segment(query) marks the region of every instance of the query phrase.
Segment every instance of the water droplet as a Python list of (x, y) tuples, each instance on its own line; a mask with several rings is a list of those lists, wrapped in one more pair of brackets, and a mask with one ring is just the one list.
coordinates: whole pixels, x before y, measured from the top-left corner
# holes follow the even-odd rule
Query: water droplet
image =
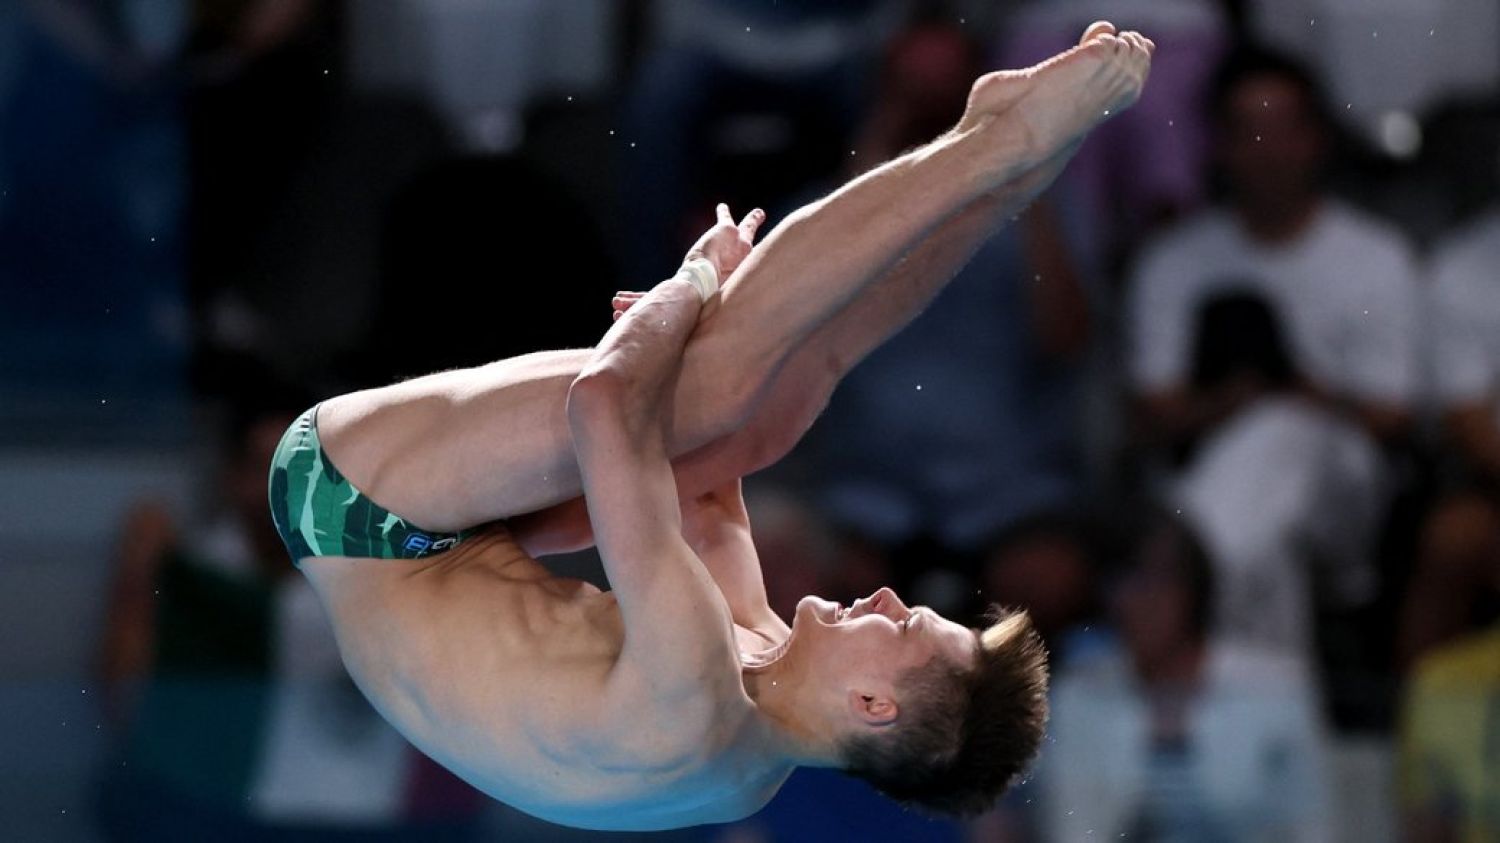
[(1435, 29), (1433, 29), (1429, 31), (1429, 36), (1431, 36), (1435, 35)]
[(615, 135), (615, 131), (614, 130), (611, 130), (607, 133), (611, 136), (613, 136)]
[(1378, 38), (1378, 31), (1372, 31), (1372, 38)]
[(923, 386), (919, 384), (915, 387), (917, 391), (921, 391), (923, 387), (921, 387)]
[(1351, 109), (1352, 109), (1352, 103), (1346, 103), (1346, 110)]
[(107, 399), (101, 399), (99, 404), (103, 405), (107, 404)]
[(1369, 315), (1369, 311), (1368, 310), (1364, 310), (1364, 315)]
[(329, 75), (330, 71), (327, 69), (326, 68), (323, 72), (323, 75)]
[(1262, 139), (1263, 138), (1259, 135), (1258, 134), (1255, 139), (1259, 143)]
[(636, 148), (637, 145), (636, 142), (631, 142), (630, 145), (631, 148)]
[(574, 98), (574, 97), (570, 95), (566, 98), (568, 102), (573, 102)]
[(1315, 18), (1311, 18), (1309, 21), (1309, 26), (1314, 26), (1315, 24)]
[(1169, 126), (1175, 126), (1175, 120), (1169, 120), (1168, 122)]
[(1111, 112), (1109, 112), (1111, 111), (1107, 109), (1103, 112), (1104, 116), (1109, 116)]
[(750, 32), (751, 31), (751, 27), (747, 26), (745, 30), (746, 32)]

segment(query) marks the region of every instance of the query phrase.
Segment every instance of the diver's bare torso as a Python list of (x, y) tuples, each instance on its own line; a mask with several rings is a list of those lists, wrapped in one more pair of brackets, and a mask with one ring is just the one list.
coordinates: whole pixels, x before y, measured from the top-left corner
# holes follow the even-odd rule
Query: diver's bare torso
[(703, 632), (714, 641), (700, 667), (704, 678), (688, 693), (642, 686), (613, 676), (626, 634), (614, 596), (582, 581), (556, 577), (523, 552), (503, 526), (495, 525), (449, 552), (417, 562), (318, 557), (301, 562), (332, 617), (346, 665), (367, 696), (408, 739), (487, 794), (541, 818), (574, 826), (608, 829), (652, 829), (732, 820), (752, 813), (768, 801), (792, 770), (789, 764), (756, 751), (758, 721), (741, 681), (741, 650), (751, 654), (774, 647), (786, 633), (772, 629), (750, 630), (729, 623)]

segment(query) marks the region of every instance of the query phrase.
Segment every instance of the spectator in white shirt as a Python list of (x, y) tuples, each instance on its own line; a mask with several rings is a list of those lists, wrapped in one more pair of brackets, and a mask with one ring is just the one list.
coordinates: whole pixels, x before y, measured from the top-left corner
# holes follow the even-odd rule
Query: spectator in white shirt
[[(1145, 250), (1129, 289), (1130, 375), (1147, 441), (1187, 457), (1180, 473), (1158, 478), (1204, 538), (1225, 581), (1220, 633), (1312, 659), (1313, 566), (1326, 565), (1338, 573), (1321, 597), (1350, 608), (1373, 594), (1373, 549), (1389, 498), (1390, 472), (1377, 446), (1400, 444), (1409, 429), (1416, 386), (1419, 294), (1412, 253), (1397, 232), (1330, 197), (1322, 186), (1331, 133), (1316, 81), (1289, 58), (1251, 49), (1230, 57), (1214, 84), (1215, 156), (1225, 192), (1225, 204), (1189, 219)], [(1232, 292), (1258, 296), (1277, 321), (1294, 382), (1246, 391), (1237, 378), (1211, 388), (1193, 383), (1195, 316), (1214, 298)]]
[(1139, 262), (1130, 288), (1131, 378), (1148, 429), (1160, 439), (1176, 443), (1202, 433), (1213, 417), (1186, 385), (1191, 315), (1208, 295), (1231, 284), (1251, 286), (1272, 302), (1285, 319), (1292, 358), (1308, 383), (1310, 395), (1356, 420), (1379, 441), (1396, 439), (1409, 428), (1411, 402), (1416, 384), (1417, 290), (1413, 255), (1399, 233), (1328, 196), (1321, 183), (1330, 142), (1330, 127), (1315, 80), (1291, 60), (1264, 51), (1245, 51), (1228, 59), (1214, 86), (1215, 156), (1225, 188), (1226, 204), (1191, 218), (1148, 248)]
[(1137, 562), (1115, 590), (1114, 609), (1124, 649), (1118, 655), (1088, 660), (1058, 676), (1052, 698), (1051, 742), (1044, 750), (1039, 773), (1042, 836), (1048, 840), (1245, 841), (1313, 841), (1329, 839), (1325, 736), (1308, 680), (1297, 664), (1255, 648), (1219, 641), (1210, 636), (1214, 583), (1211, 565), (1191, 533), (1178, 522), (1158, 517), (1137, 549)]

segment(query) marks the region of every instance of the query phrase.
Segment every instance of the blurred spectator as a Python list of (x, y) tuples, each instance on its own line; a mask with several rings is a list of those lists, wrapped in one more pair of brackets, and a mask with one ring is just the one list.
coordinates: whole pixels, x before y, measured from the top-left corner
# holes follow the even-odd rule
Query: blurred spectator
[[(1088, 292), (1073, 255), (1073, 241), (1048, 204), (1042, 202), (987, 242), (924, 314), (856, 367), (837, 390), (803, 453), (819, 470), (812, 480), (820, 504), (838, 524), (883, 547), (921, 546), (920, 567), (931, 569), (931, 553), (977, 556), (1009, 527), (1031, 518), (1069, 512), (1078, 505), (1083, 486), (1077, 450), (1078, 369), (1092, 338)], [(860, 134), (853, 168), (868, 168), (947, 129), (956, 121), (980, 65), (977, 50), (959, 29), (941, 23), (911, 27), (891, 43), (882, 71), (880, 95)], [(967, 603), (967, 596), (947, 582), (933, 580), (919, 599), (934, 604)]]
[(125, 525), (102, 647), (101, 668), (123, 744), (103, 775), (101, 822), (112, 840), (256, 840), (324, 832), (334, 839), (468, 840), (476, 829), (480, 796), (408, 746), (365, 701), (342, 668), (334, 638), (309, 583), (295, 572), (269, 520), (265, 503), (267, 467), (279, 437), (298, 411), (292, 402), (245, 411), (234, 423), (218, 492), (224, 507), (203, 522), (180, 526), (156, 506), (142, 505)]
[(1115, 590), (1113, 608), (1124, 652), (1063, 671), (1053, 682), (1051, 732), (1054, 741), (1045, 747), (1038, 779), (1044, 840), (1219, 841), (1328, 840), (1332, 832), (1328, 814), (1325, 739), (1311, 685), (1299, 665), (1262, 650), (1218, 640), (1212, 636), (1213, 567), (1190, 532), (1175, 521), (1158, 519), (1144, 532), (1134, 564)]
[(0, 26), (9, 30), (0, 93), (0, 294), (0, 422), (39, 425), (51, 438), (96, 419), (104, 426), (132, 421), (145, 427), (161, 420), (153, 411), (180, 401), (187, 328), (182, 286), (183, 218), (186, 169), (180, 91), (175, 76), (166, 72), (186, 37), (185, 10), (180, 3), (102, 3), (79, 0), (30, 0), (0, 9)]
[[(1193, 455), (1175, 495), (1220, 564), (1241, 611), (1225, 606), (1223, 630), (1297, 653), (1311, 654), (1311, 563), (1328, 562), (1342, 572), (1331, 594), (1352, 603), (1372, 596), (1372, 550), (1388, 500), (1389, 472), (1374, 443), (1399, 444), (1408, 432), (1417, 383), (1418, 297), (1412, 254), (1397, 233), (1327, 195), (1322, 183), (1330, 129), (1316, 83), (1294, 62), (1271, 53), (1247, 49), (1228, 60), (1215, 79), (1216, 158), (1223, 176), (1227, 205), (1194, 216), (1150, 246), (1137, 266), (1130, 291), (1131, 375), (1147, 440)], [(1261, 342), (1283, 346), (1285, 359), (1244, 359), (1262, 371), (1248, 380), (1230, 370), (1214, 376), (1216, 388), (1197, 387), (1192, 381), (1194, 312), (1209, 314), (1208, 301), (1229, 292), (1258, 296), (1284, 337)], [(1225, 319), (1263, 323), (1242, 309), (1218, 312)], [(1222, 329), (1199, 322), (1200, 339), (1210, 339)]]
[(1403, 666), (1412, 666), (1427, 651), (1495, 617), (1497, 590), (1492, 586), (1495, 560), (1500, 557), (1500, 285), (1496, 284), (1496, 267), (1500, 265), (1500, 212), (1493, 212), (1444, 244), (1435, 254), (1432, 285), (1433, 375), (1447, 445), (1460, 464), (1455, 488), (1437, 503), (1425, 526), (1415, 570), (1406, 599), (1398, 656)]
[[(630, 278), (663, 278), (699, 228), (695, 213), (713, 202), (772, 207), (834, 167), (865, 100), (869, 58), (904, 7), (900, 0), (807, 0), (772, 4), (757, 0), (680, 0), (656, 5), (656, 40), (642, 60), (628, 98), (625, 117), (624, 184), (632, 223)], [(740, 192), (724, 184), (723, 172), (713, 172), (712, 162), (735, 156), (764, 162), (742, 178)]]
[[(1500, 705), (1500, 625), (1445, 645), (1422, 657), (1407, 691), (1401, 735), (1400, 800), (1406, 820), (1406, 839), (1415, 843), (1475, 843), (1500, 839), (1500, 747), (1496, 737)], [(1491, 575), (1500, 574), (1500, 565), (1492, 564)]]
[(1208, 295), (1227, 286), (1250, 286), (1271, 301), (1286, 321), (1291, 357), (1315, 393), (1328, 405), (1358, 420), (1377, 440), (1395, 440), (1407, 431), (1416, 386), (1418, 293), (1413, 256), (1397, 231), (1328, 196), (1322, 185), (1329, 140), (1328, 115), (1315, 80), (1293, 61), (1269, 52), (1246, 50), (1230, 58), (1218, 75), (1213, 96), (1217, 162), (1223, 176), (1227, 205), (1195, 216), (1150, 246), (1136, 268), (1130, 289), (1131, 375), (1153, 433), (1175, 443), (1202, 432), (1213, 416), (1194, 396), (1187, 382), (1191, 313)]
[(1105, 16), (1123, 29), (1136, 29), (1149, 35), (1156, 44), (1150, 82), (1137, 105), (1096, 130), (1061, 177), (1070, 192), (1070, 212), (1085, 221), (1093, 248), (1102, 249), (1105, 263), (1158, 226), (1196, 208), (1207, 195), (1206, 173), (1209, 148), (1209, 124), (1201, 107), (1213, 70), (1228, 47), (1231, 33), (1220, 0), (1116, 0), (1106, 7), (1090, 0), (1031, 0), (1009, 21), (995, 60), (1000, 67), (1027, 67), (1073, 45), (1090, 22)]

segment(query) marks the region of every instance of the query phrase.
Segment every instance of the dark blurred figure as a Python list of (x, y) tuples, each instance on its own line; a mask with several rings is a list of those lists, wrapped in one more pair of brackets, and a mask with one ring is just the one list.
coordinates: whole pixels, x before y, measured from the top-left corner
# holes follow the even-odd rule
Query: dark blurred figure
[(368, 335), (380, 272), (386, 214), (402, 189), (450, 150), (438, 118), (412, 94), (373, 94), (357, 88), (344, 62), (345, 4), (339, 0), (197, 0), (192, 7), (194, 27), (186, 67), (190, 84), (187, 102), (192, 175), (190, 272), (197, 329), (194, 384), (199, 394), (216, 397), (232, 392), (236, 361), (246, 354), (272, 362), (287, 377), (310, 382), (358, 376), (340, 369), (351, 349), (382, 344)]
[(256, 264), (271, 220), (284, 206), (287, 195), (327, 125), (327, 115), (337, 89), (323, 72), (337, 62), (335, 4), (324, 0), (192, 0), (183, 4), (191, 25), (184, 58), (191, 211), (188, 255), (191, 299), (198, 331), (197, 386), (213, 393), (223, 372), (219, 365), (238, 354), (259, 352), (269, 339), (253, 304), (259, 299), (250, 288), (265, 280), (248, 269)]
[(1333, 829), (1326, 783), (1327, 756), (1314, 693), (1302, 666), (1264, 650), (1222, 641), (1213, 635), (1214, 568), (1191, 531), (1172, 518), (1147, 518), (1132, 564), (1113, 592), (1112, 612), (1124, 648), (1117, 654), (1064, 669), (1053, 681), (1051, 743), (1045, 750), (1037, 778), (1040, 789), (1042, 839), (1172, 841), (1328, 840)]
[(183, 227), (186, 169), (180, 80), (172, 71), (187, 33), (182, 9), (173, 3), (148, 4), (83, 0), (26, 0), (0, 8), (0, 30), (8, 30), (7, 56), (0, 63), (0, 300), (0, 422), (49, 439), (68, 436), (78, 426), (105, 438), (149, 437), (151, 428), (167, 423), (156, 411), (182, 401), (187, 328), (183, 291)]
[(1096, 137), (1089, 138), (1062, 178), (1070, 199), (1068, 213), (1082, 220), (1099, 261), (1113, 266), (1119, 254), (1134, 251), (1143, 236), (1195, 209), (1206, 199), (1210, 125), (1199, 104), (1204, 100), (1214, 70), (1230, 46), (1231, 25), (1221, 0), (1115, 0), (1106, 7), (1090, 0), (1033, 0), (1022, 5), (1005, 27), (994, 57), (997, 67), (1026, 67), (1072, 45), (1073, 33), (1103, 15), (1126, 27), (1149, 33), (1156, 45), (1150, 82), (1135, 107), (1101, 127)]
[(631, 284), (622, 282), (592, 215), (564, 186), (521, 157), (466, 155), (423, 170), (395, 195), (382, 224), (378, 294), (358, 368), (361, 381), (374, 385), (460, 366), (471, 366), (547, 348), (591, 347), (609, 323), (608, 303), (614, 292)]
[(144, 502), (124, 525), (101, 651), (100, 669), (119, 746), (103, 772), (100, 791), (101, 825), (111, 840), (466, 840), (475, 833), (482, 798), (414, 750), (369, 707), (345, 673), (329, 626), (308, 583), (294, 570), (265, 510), (267, 471), (274, 448), (303, 401), (268, 388), (233, 417), (212, 509), (201, 522), (180, 525), (160, 507)]
[[(812, 481), (820, 506), (851, 536), (850, 552), (858, 556), (872, 548), (896, 549), (897, 582), (923, 571), (920, 600), (951, 611), (962, 611), (974, 597), (959, 577), (972, 575), (980, 557), (1008, 527), (1042, 516), (1069, 513), (1079, 507), (1084, 488), (1078, 441), (1080, 368), (1092, 340), (1089, 296), (1072, 248), (1076, 239), (1045, 200), (989, 240), (924, 314), (855, 368), (836, 392), (802, 455), (818, 468)], [(860, 132), (848, 175), (855, 175), (953, 125), (964, 106), (970, 82), (981, 65), (977, 46), (953, 24), (934, 22), (911, 26), (890, 42), (882, 67), (880, 93)]]
[(1305, 383), (1289, 352), (1280, 316), (1258, 291), (1228, 289), (1208, 297), (1198, 314), (1191, 386), (1216, 417), (1216, 427), (1173, 481), (1169, 498), (1205, 542), (1217, 566), (1216, 635), (1269, 648), (1311, 666), (1321, 661), (1315, 624), (1323, 607), (1347, 608), (1367, 604), (1376, 582), (1372, 543), (1385, 507), (1380, 452), (1354, 425), (1306, 397)]
[(1500, 372), (1500, 288), (1496, 275), (1500, 260), (1500, 212), (1492, 212), (1442, 244), (1434, 256), (1432, 285), (1433, 377), (1446, 449), (1455, 461), (1448, 491), (1437, 503), (1424, 528), (1415, 569), (1407, 594), (1398, 652), (1403, 667), (1413, 666), (1427, 651), (1494, 620), (1500, 607), (1494, 574), (1500, 554)]
[(869, 64), (875, 48), (902, 10), (901, 0), (802, 0), (777, 4), (756, 0), (676, 0), (656, 5), (656, 38), (641, 61), (627, 101), (623, 141), (625, 205), (630, 211), (631, 277), (641, 283), (670, 274), (676, 257), (701, 229), (699, 217), (721, 201), (737, 206), (774, 207), (837, 167), (867, 96)]

